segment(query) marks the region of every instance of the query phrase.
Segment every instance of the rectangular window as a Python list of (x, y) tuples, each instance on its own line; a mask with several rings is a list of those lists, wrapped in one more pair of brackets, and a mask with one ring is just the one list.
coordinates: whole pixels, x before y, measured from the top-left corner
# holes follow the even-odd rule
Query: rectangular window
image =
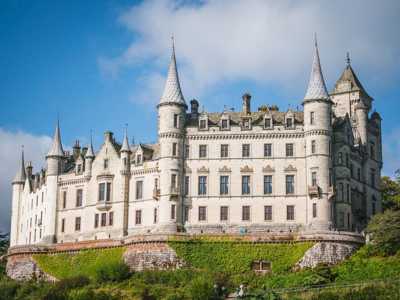
[(227, 221), (228, 219), (228, 206), (221, 206), (220, 209), (220, 221)]
[(242, 157), (250, 157), (250, 144), (243, 144), (242, 147)]
[(272, 126), (271, 118), (265, 118), (264, 120), (264, 124), (265, 128), (271, 128)]
[(310, 112), (310, 124), (313, 125), (315, 121), (315, 113), (314, 112)]
[(328, 174), (329, 178), (328, 177), (329, 180), (329, 184), (330, 188), (333, 184), (333, 181), (332, 170), (330, 167), (329, 172), (329, 176)]
[(138, 154), (136, 158), (136, 162), (137, 164), (141, 164), (142, 162), (142, 155), (140, 154)]
[(246, 195), (250, 194), (250, 176), (248, 175), (243, 175), (242, 178), (242, 195)]
[(143, 181), (136, 181), (136, 199), (142, 199), (143, 195)]
[(98, 201), (104, 201), (105, 199), (105, 183), (100, 183), (99, 186)]
[(176, 206), (177, 205), (173, 204), (171, 206), (171, 219), (174, 220), (176, 216)]
[(200, 119), (200, 124), (199, 125), (200, 129), (206, 129), (207, 125), (207, 120), (203, 119), (201, 121)]
[(221, 128), (224, 129), (228, 129), (228, 120), (227, 119), (223, 119), (222, 121), (221, 119)]
[(65, 231), (65, 219), (64, 217), (61, 221), (61, 232), (64, 233)]
[(294, 175), (286, 175), (286, 194), (294, 194)]
[(199, 157), (202, 158), (206, 158), (207, 156), (207, 145), (199, 145)]
[(372, 142), (370, 144), (370, 157), (373, 159), (375, 159), (375, 144), (376, 143)]
[(157, 222), (158, 215), (157, 208), (154, 208), (153, 215), (153, 223), (156, 224)]
[(242, 221), (250, 221), (250, 206), (242, 206)]
[(264, 178), (264, 194), (272, 194), (272, 175), (265, 175)]
[(184, 206), (184, 221), (187, 222), (189, 221), (189, 206)]
[(101, 216), (101, 226), (103, 227), (107, 225), (107, 213), (102, 213)]
[(264, 206), (264, 220), (267, 221), (272, 221), (272, 206), (268, 205), (269, 206)]
[(111, 212), (109, 214), (109, 226), (113, 226), (114, 214), (115, 213)]
[(199, 221), (206, 221), (206, 206), (199, 206), (198, 211), (198, 217)]
[(221, 158), (227, 158), (229, 155), (229, 145), (227, 144), (222, 144), (220, 150), (220, 154)]
[(184, 195), (187, 196), (189, 195), (189, 176), (185, 176), (184, 183)]
[(173, 117), (174, 123), (174, 128), (179, 128), (179, 116), (178, 114), (174, 114), (174, 119)]
[(350, 186), (348, 183), (346, 186), (346, 198), (348, 203), (350, 203)]
[(370, 185), (373, 187), (375, 187), (375, 169), (370, 169)]
[(75, 220), (75, 231), (80, 231), (81, 229), (81, 217), (76, 217)]
[(242, 129), (251, 129), (251, 119), (245, 118), (247, 119), (243, 119), (242, 124)]
[(106, 184), (106, 200), (108, 203), (111, 199), (111, 184), (112, 183), (108, 182)]
[(361, 181), (361, 170), (359, 167), (357, 170), (357, 177), (358, 181)]
[(266, 144), (264, 144), (264, 157), (271, 157), (272, 155), (272, 144), (268, 143)]
[(81, 189), (77, 189), (76, 192), (76, 207), (80, 207), (82, 206), (83, 190)]
[(175, 174), (171, 174), (171, 188), (176, 191), (177, 189), (177, 175)]
[(316, 218), (317, 216), (317, 203), (313, 203), (313, 207), (312, 211), (313, 215), (313, 218)]
[(198, 181), (198, 194), (201, 195), (206, 195), (207, 193), (207, 176), (199, 176)]
[(136, 210), (135, 213), (135, 223), (136, 225), (140, 225), (142, 222), (142, 211), (140, 210)]
[(185, 157), (186, 159), (190, 158), (190, 146), (189, 145), (185, 145)]
[(63, 191), (62, 202), (62, 208), (64, 209), (66, 208), (67, 198), (67, 191)]
[(220, 176), (220, 195), (227, 195), (229, 192), (229, 176), (223, 175), (224, 176)]
[(95, 214), (94, 224), (94, 228), (98, 228), (99, 224), (99, 214)]
[(293, 220), (295, 219), (294, 210), (294, 206), (292, 205), (288, 205), (287, 208), (287, 220)]
[(311, 173), (312, 181), (311, 179), (312, 183), (312, 186), (315, 186), (313, 187), (317, 186), (317, 172), (313, 172)]
[(313, 140), (311, 142), (311, 153), (314, 154), (316, 153), (316, 142), (317, 141)]
[(177, 143), (173, 143), (172, 146), (172, 156), (177, 156)]
[(103, 168), (106, 169), (107, 169), (109, 164), (109, 160), (108, 159), (104, 159), (103, 164)]
[(293, 119), (291, 118), (287, 118), (286, 121), (286, 127), (288, 128), (292, 128), (293, 126)]
[(294, 153), (293, 148), (293, 143), (287, 143), (286, 146), (286, 157), (293, 157)]

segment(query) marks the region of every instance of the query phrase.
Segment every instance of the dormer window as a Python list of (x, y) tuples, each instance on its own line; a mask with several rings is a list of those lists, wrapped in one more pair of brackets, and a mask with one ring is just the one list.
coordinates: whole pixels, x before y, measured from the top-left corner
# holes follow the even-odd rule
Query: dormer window
[(250, 130), (251, 128), (251, 119), (249, 118), (243, 118), (242, 123), (242, 130)]
[(268, 129), (272, 128), (272, 118), (270, 117), (265, 117), (264, 120), (264, 129)]
[(222, 119), (221, 122), (221, 130), (228, 130), (229, 128), (229, 120), (227, 119)]
[(290, 117), (286, 119), (286, 128), (293, 128), (293, 118)]
[(142, 155), (140, 154), (139, 153), (136, 157), (136, 163), (138, 164), (142, 164)]
[(80, 174), (82, 171), (82, 164), (77, 164), (76, 169), (77, 174)]
[(206, 130), (208, 126), (207, 127), (208, 123), (207, 125), (207, 119), (200, 119), (199, 122), (199, 129), (202, 130)]

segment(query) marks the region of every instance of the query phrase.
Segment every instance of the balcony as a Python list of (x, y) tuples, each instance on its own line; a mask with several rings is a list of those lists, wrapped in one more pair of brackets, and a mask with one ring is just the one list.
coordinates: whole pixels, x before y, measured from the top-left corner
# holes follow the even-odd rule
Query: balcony
[(308, 194), (311, 198), (318, 197), (319, 197), (320, 193), (319, 192), (319, 187), (316, 185), (311, 185), (313, 186), (308, 186)]
[(159, 199), (160, 195), (160, 189), (158, 188), (154, 188), (153, 191), (153, 198), (157, 200)]
[(105, 211), (110, 209), (112, 207), (112, 203), (109, 201), (98, 201), (96, 205), (96, 208), (101, 211)]
[(179, 188), (175, 186), (171, 186), (171, 188), (170, 192), (172, 196), (178, 196), (179, 194)]

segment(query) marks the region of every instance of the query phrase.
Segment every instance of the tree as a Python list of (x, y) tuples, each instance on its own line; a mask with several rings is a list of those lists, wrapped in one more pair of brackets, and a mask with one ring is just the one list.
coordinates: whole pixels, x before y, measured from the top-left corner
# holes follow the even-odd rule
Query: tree
[(372, 247), (376, 253), (386, 255), (392, 255), (397, 253), (400, 249), (400, 210), (386, 210), (384, 213), (378, 214), (373, 217), (368, 225), (367, 229), (367, 233), (371, 234), (372, 242)]
[(395, 177), (393, 180), (389, 177), (384, 175), (381, 179), (382, 202), (382, 206), (383, 210), (391, 209), (394, 210), (400, 210), (400, 169), (395, 172)]
[(0, 233), (0, 256), (6, 253), (9, 245), (9, 235), (4, 233)]

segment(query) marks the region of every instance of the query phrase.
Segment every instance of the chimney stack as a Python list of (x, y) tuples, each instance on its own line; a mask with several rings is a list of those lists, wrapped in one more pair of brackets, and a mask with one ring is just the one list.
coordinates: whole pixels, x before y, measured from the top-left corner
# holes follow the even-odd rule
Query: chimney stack
[(251, 112), (251, 95), (249, 93), (245, 93), (242, 97), (243, 101), (243, 105), (242, 110), (244, 114), (250, 114)]

